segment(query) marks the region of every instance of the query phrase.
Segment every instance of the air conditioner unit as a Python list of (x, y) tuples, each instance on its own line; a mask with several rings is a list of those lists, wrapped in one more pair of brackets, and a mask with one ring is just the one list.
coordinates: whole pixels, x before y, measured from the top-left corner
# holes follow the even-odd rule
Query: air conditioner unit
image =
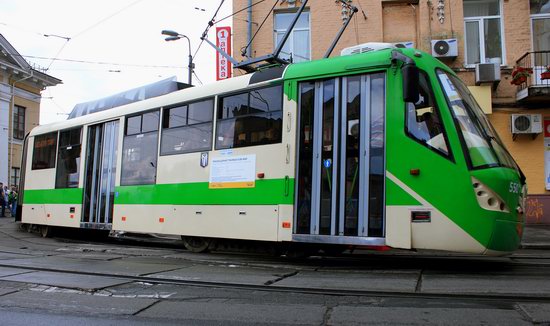
[(399, 42), (393, 43), (394, 46), (398, 48), (414, 48), (414, 42), (410, 41), (402, 41), (404, 42)]
[(511, 114), (511, 130), (512, 134), (535, 134), (542, 133), (542, 118), (541, 114)]
[(341, 56), (350, 55), (369, 52), (373, 51), (377, 51), (379, 50), (395, 48), (394, 44), (390, 43), (386, 43), (368, 42), (370, 43), (365, 43), (358, 45), (346, 48), (344, 48), (341, 52)]
[(497, 63), (480, 63), (476, 65), (475, 69), (476, 77), (476, 84), (485, 83), (491, 82), (500, 81), (501, 76), (500, 65)]
[(432, 54), (435, 57), (445, 57), (450, 58), (458, 56), (458, 44), (457, 39), (444, 39), (440, 40), (431, 40)]

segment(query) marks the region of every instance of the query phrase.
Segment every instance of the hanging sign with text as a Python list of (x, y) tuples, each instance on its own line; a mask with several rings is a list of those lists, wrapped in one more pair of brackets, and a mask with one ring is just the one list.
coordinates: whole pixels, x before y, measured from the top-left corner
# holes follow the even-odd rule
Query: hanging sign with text
[[(227, 26), (228, 27), (216, 27), (216, 44), (218, 48), (219, 48), (231, 56), (231, 27)], [(218, 52), (216, 52), (216, 80), (221, 80), (226, 79), (231, 77), (231, 64), (227, 58), (226, 58)]]

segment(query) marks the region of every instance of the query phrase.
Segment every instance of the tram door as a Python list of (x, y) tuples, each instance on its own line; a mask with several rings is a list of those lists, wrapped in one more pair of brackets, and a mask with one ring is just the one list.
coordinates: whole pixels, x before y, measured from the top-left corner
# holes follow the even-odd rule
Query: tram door
[(325, 239), (329, 242), (343, 243), (339, 237), (359, 237), (380, 238), (384, 237), (384, 187), (385, 157), (385, 73), (379, 73), (299, 83), (299, 132), (297, 178), (295, 235), (314, 235), (316, 239)]
[(118, 135), (119, 121), (112, 121), (88, 127), (87, 153), (86, 154), (86, 165), (84, 191), (84, 207), (82, 217), (82, 221), (83, 227), (103, 229), (111, 229), (112, 220), (116, 169), (116, 161), (118, 149)]

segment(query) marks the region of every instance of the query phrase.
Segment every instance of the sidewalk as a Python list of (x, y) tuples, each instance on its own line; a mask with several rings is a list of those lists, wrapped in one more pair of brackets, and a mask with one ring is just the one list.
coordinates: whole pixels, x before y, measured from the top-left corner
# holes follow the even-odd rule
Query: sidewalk
[(530, 224), (524, 226), (523, 240), (522, 238), (521, 248), (526, 249), (550, 249), (550, 225), (540, 225)]

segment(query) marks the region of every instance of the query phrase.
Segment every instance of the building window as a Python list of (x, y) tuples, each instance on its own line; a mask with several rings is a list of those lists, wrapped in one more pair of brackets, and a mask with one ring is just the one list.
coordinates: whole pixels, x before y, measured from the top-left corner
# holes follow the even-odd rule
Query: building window
[(121, 179), (121, 185), (131, 185), (154, 184), (156, 181), (156, 172), (158, 145), (158, 138), (159, 118), (160, 110), (154, 111), (126, 118), (126, 124), (125, 135), (123, 141), (123, 149)]
[(81, 128), (77, 128), (60, 132), (56, 177), (56, 188), (77, 188), (79, 183), (79, 174), (81, 151)]
[(266, 88), (258, 89), (247, 92), (221, 98), (217, 114), (216, 141), (216, 149), (224, 149), (267, 144), (280, 143), (282, 138), (282, 86), (275, 86)]
[(212, 146), (212, 126), (214, 102), (211, 98), (207, 100), (183, 105), (164, 110), (162, 126), (163, 127), (161, 139), (161, 155), (177, 154), (211, 150)]
[(57, 144), (57, 131), (52, 133), (35, 136), (34, 141), (33, 155), (32, 166), (32, 170), (47, 169), (55, 167), (56, 152)]
[(13, 117), (13, 138), (19, 140), (23, 140), (25, 135), (25, 107), (20, 106), (15, 104), (14, 108)]
[[(301, 14), (296, 24), (285, 43), (279, 56), (281, 58), (298, 62), (308, 61), (311, 59), (310, 48), (310, 13), (305, 11), (301, 13)], [(294, 17), (296, 13), (288, 12), (280, 12), (274, 14), (274, 49), (278, 46)]]
[(20, 176), (20, 168), (14, 167), (12, 167), (11, 170), (11, 177), (10, 184), (12, 185), (19, 186)]
[(464, 0), (465, 39), (466, 57), (466, 64), (471, 65), (479, 63), (493, 63), (504, 64), (501, 12), (501, 7), (500, 0), (487, 0), (483, 1), (471, 0)]
[[(546, 0), (530, 0), (530, 9), (532, 26), (533, 48), (534, 51), (544, 51), (550, 50), (550, 1)], [(541, 65), (548, 64), (548, 62), (543, 62), (539, 64)], [(539, 65), (537, 62), (536, 65)]]

